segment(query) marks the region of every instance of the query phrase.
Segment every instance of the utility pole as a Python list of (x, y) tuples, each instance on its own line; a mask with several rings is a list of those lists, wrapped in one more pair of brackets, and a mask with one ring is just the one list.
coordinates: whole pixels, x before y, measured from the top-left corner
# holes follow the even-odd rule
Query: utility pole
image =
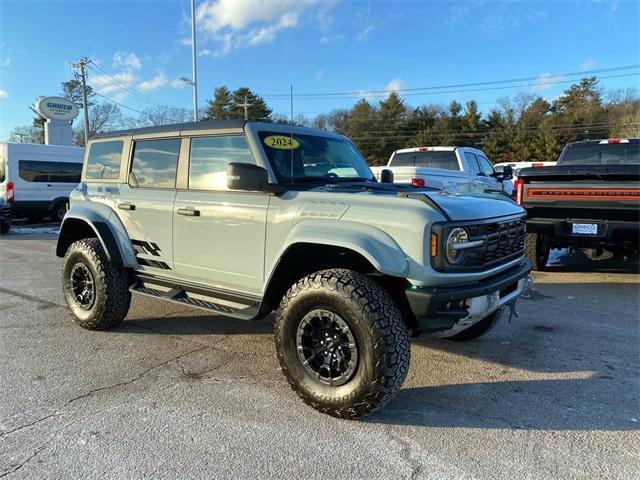
[(244, 99), (244, 103), (242, 104), (237, 104), (238, 107), (243, 107), (244, 109), (244, 119), (247, 120), (248, 120), (248, 108), (254, 104), (250, 103), (246, 103), (248, 102), (248, 98), (247, 94), (245, 94)]
[(191, 12), (192, 34), (192, 74), (193, 98), (193, 118), (194, 122), (198, 122), (197, 104), (198, 106), (197, 91), (197, 78), (196, 55), (196, 27), (195, 14), (196, 16), (195, 7), (195, 0), (191, 0)]
[(88, 115), (87, 98), (86, 81), (86, 77), (85, 66), (93, 62), (89, 58), (83, 57), (77, 62), (73, 64), (74, 68), (80, 68), (80, 76), (82, 84), (83, 107), (84, 119), (84, 132), (85, 146), (87, 145), (89, 138), (89, 122)]

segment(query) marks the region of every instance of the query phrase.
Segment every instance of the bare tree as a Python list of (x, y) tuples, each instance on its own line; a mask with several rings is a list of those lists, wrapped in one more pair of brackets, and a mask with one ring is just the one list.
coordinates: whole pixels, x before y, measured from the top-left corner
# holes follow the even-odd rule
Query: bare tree
[(137, 126), (152, 126), (172, 124), (183, 123), (188, 122), (191, 118), (192, 112), (186, 109), (162, 105), (160, 105), (144, 110), (136, 122)]
[[(124, 125), (120, 108), (116, 105), (108, 102), (95, 105), (89, 109), (89, 139), (101, 132), (117, 129)], [(84, 134), (83, 127), (79, 126), (74, 129), (74, 142), (80, 146), (84, 146)]]
[(28, 125), (26, 126), (19, 126), (14, 128), (10, 133), (8, 139), (9, 142), (22, 143), (29, 143), (44, 144), (44, 133), (42, 128), (35, 125)]

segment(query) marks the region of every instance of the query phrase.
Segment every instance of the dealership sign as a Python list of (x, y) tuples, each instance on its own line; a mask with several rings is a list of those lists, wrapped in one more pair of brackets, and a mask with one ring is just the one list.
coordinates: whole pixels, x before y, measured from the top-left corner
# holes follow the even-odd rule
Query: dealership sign
[(63, 120), (70, 121), (74, 119), (78, 116), (78, 109), (76, 105), (65, 98), (59, 97), (43, 97), (35, 104), (35, 108), (38, 113), (45, 118), (53, 120)]

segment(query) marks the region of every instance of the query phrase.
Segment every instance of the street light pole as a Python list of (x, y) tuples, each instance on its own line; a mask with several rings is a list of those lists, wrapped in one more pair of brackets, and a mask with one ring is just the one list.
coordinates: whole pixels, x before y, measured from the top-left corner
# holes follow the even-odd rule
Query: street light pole
[(194, 122), (198, 121), (197, 104), (198, 106), (197, 91), (197, 77), (196, 54), (196, 32), (195, 9), (195, 0), (191, 0), (191, 12), (192, 34), (192, 75), (193, 99), (193, 118)]

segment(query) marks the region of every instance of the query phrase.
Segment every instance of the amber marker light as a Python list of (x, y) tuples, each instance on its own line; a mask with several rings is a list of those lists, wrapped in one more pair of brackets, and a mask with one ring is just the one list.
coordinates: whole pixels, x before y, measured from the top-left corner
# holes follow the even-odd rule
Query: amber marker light
[(435, 233), (431, 233), (430, 253), (431, 257), (436, 257), (437, 253), (437, 236)]

